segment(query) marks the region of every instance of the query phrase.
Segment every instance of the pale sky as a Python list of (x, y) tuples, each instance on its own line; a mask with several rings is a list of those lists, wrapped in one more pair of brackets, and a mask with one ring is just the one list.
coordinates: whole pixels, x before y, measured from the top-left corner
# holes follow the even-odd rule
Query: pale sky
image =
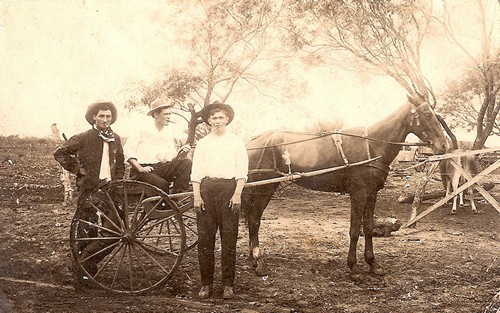
[[(70, 135), (90, 127), (83, 118), (87, 105), (98, 100), (111, 100), (120, 108), (124, 103), (126, 94), (124, 90), (128, 84), (141, 81), (152, 82), (160, 76), (163, 70), (186, 65), (185, 52), (176, 41), (181, 30), (175, 28), (175, 20), (189, 17), (175, 15), (167, 1), (127, 1), (109, 0), (81, 1), (42, 0), (38, 1), (0, 1), (0, 135), (50, 136), (50, 125), (57, 123), (60, 130)], [(300, 129), (319, 119), (342, 118), (346, 126), (366, 126), (388, 115), (406, 101), (405, 91), (392, 80), (386, 77), (361, 78), (332, 67), (323, 67), (295, 73), (308, 81), (310, 90), (292, 106), (268, 105), (269, 100), (256, 98), (244, 99), (233, 96), (229, 99), (237, 113), (234, 123), (243, 131), (253, 135), (266, 130), (279, 128)], [(424, 53), (424, 69), (435, 86), (442, 87), (460, 68), (452, 55), (442, 54), (442, 46)], [(139, 125), (143, 117), (128, 118), (121, 114), (114, 127), (115, 131), (126, 136), (132, 125)]]

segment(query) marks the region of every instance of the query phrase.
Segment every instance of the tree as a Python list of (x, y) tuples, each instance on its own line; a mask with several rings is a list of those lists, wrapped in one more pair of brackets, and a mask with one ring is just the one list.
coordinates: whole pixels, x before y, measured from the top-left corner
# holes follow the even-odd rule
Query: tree
[(203, 77), (188, 73), (175, 70), (166, 73), (162, 79), (155, 82), (151, 85), (140, 84), (139, 89), (140, 89), (141, 99), (135, 99), (132, 98), (128, 100), (125, 106), (127, 110), (134, 110), (145, 105), (149, 106), (152, 101), (159, 97), (164, 97), (169, 99), (173, 102), (177, 104), (182, 111), (189, 112), (188, 103), (198, 104), (203, 99), (203, 95), (199, 91), (206, 87), (206, 82)]
[[(452, 13), (461, 7), (451, 8), (447, 1), (443, 1), (444, 18), (438, 20), (442, 25), (447, 37), (463, 54), (467, 58), (470, 68), (461, 80), (454, 81), (446, 93), (442, 111), (446, 113), (454, 125), (463, 127), (470, 130), (476, 127), (476, 137), (472, 149), (482, 148), (490, 135), (500, 133), (498, 113), (500, 109), (500, 42), (494, 40), (499, 34), (499, 21), (498, 17), (489, 13), (498, 11), (498, 6), (494, 0), (475, 0), (467, 2), (476, 9), (471, 10), (468, 6), (464, 11), (468, 14), (475, 14), (479, 27), (479, 33), (471, 33), (471, 29), (466, 29), (467, 33), (459, 33), (461, 23), (460, 14), (454, 15)], [(470, 42), (470, 38), (476, 39), (477, 45), (467, 44), (466, 39)], [(475, 50), (480, 52), (475, 54)]]
[(269, 90), (270, 86), (281, 88), (286, 86), (282, 77), (286, 77), (287, 63), (283, 61), (293, 56), (293, 52), (286, 50), (280, 43), (280, 35), (279, 22), (282, 17), (283, 7), (280, 1), (256, 0), (247, 1), (239, 0), (222, 1), (212, 5), (206, 5), (206, 1), (198, 1), (204, 15), (194, 28), (193, 36), (190, 38), (189, 45), (194, 53), (193, 63), (203, 69), (200, 75), (206, 78), (206, 88), (204, 98), (204, 106), (211, 102), (214, 96), (224, 102), (238, 86), (240, 91), (246, 88), (254, 88), (264, 95), (270, 96)]
[(142, 99), (131, 99), (127, 108), (132, 109), (148, 104), (153, 98), (161, 95), (175, 100), (180, 106), (185, 111), (187, 101), (201, 108), (216, 100), (224, 102), (235, 92), (256, 91), (262, 95), (279, 99), (281, 94), (290, 99), (301, 91), (288, 76), (289, 61), (296, 51), (282, 44), (280, 24), (284, 10), (281, 2), (270, 0), (231, 0), (227, 1), (179, 0), (169, 2), (169, 5), (179, 5), (176, 22), (181, 30), (177, 43), (186, 47), (184, 57), (188, 64), (188, 68), (167, 73), (163, 79), (151, 85), (141, 86)]
[[(289, 40), (302, 49), (311, 52), (315, 58), (325, 58), (339, 65), (348, 64), (352, 70), (352, 65), (357, 63), (361, 68), (368, 69), (377, 74), (386, 74), (393, 78), (410, 94), (420, 94), (427, 98), (435, 97), (431, 84), (426, 78), (422, 70), (420, 53), (423, 42), (430, 29), (432, 14), (432, 7), (420, 2), (410, 0), (394, 1), (384, 0), (380, 1), (362, 0), (290, 0), (296, 15), (289, 23), (289, 28), (293, 37)], [(326, 49), (329, 53), (321, 55)]]

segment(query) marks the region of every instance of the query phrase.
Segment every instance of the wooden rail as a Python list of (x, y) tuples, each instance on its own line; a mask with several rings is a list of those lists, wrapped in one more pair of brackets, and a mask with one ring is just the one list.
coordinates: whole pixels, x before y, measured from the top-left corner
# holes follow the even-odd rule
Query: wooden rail
[[(269, 184), (283, 182), (296, 180), (307, 177), (315, 176), (332, 172), (340, 170), (349, 167), (357, 166), (369, 163), (377, 160), (381, 158), (381, 156), (349, 164), (336, 167), (307, 172), (288, 174), (284, 176), (268, 179), (251, 182), (245, 184), (245, 188), (252, 187)], [(193, 194), (193, 192), (186, 192), (182, 193), (178, 193), (169, 195), (169, 197), (174, 199), (189, 196)], [(152, 200), (154, 201), (154, 197)]]

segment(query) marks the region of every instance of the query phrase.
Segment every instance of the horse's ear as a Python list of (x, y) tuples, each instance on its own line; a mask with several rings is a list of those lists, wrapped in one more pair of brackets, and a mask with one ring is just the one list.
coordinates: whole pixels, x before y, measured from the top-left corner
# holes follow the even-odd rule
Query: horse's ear
[(422, 100), (416, 97), (411, 95), (407, 95), (408, 101), (413, 104), (418, 106), (422, 101)]

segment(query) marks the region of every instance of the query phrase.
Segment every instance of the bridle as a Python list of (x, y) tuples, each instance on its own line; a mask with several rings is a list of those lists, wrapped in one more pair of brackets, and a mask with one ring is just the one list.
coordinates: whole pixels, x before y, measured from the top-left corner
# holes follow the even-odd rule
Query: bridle
[[(411, 128), (415, 122), (417, 127), (421, 126), (420, 118), (418, 110), (421, 106), (426, 105), (428, 105), (427, 101), (417, 106), (411, 102), (410, 103), (412, 107), (410, 113), (411, 113), (410, 122), (410, 126)], [(419, 138), (423, 141), (427, 143), (426, 146), (430, 146), (429, 147), (433, 145), (433, 141), (432, 141), (427, 133), (424, 129), (421, 129), (421, 134), (422, 138)], [(434, 112), (430, 111), (434, 114), (435, 116)]]

